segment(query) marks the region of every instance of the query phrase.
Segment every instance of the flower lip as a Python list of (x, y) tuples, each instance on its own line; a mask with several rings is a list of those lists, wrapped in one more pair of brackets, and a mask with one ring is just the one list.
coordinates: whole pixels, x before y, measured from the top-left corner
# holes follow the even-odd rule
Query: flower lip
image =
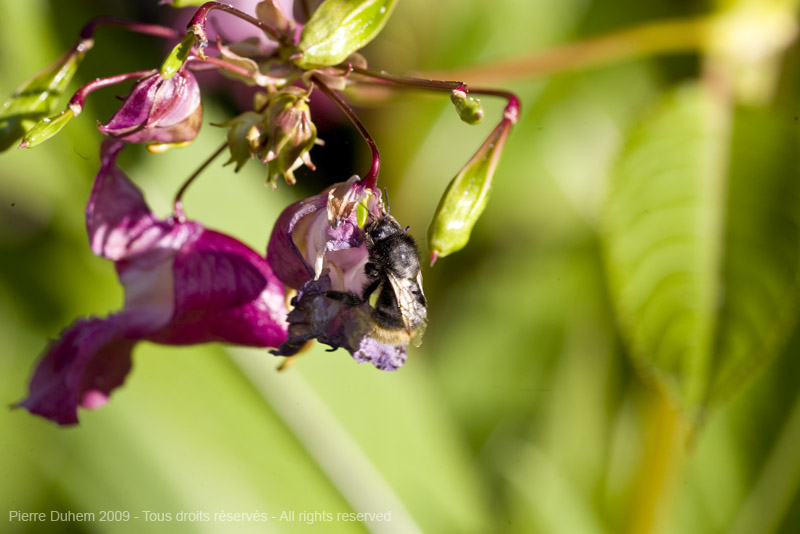
[(63, 331), (61, 337), (49, 346), (34, 372), (28, 397), (17, 405), (60, 424), (77, 424), (79, 407), (94, 408), (104, 404), (111, 392), (122, 384), (131, 366), (131, 352), (137, 341), (146, 340), (164, 344), (183, 345), (215, 341), (258, 347), (277, 347), (287, 339), (286, 311), (282, 286), (265, 259), (249, 247), (230, 236), (204, 228), (200, 223), (175, 218), (159, 219), (148, 208), (141, 193), (114, 164), (123, 143), (113, 140), (104, 144), (100, 170), (95, 181), (86, 214), (87, 228), (92, 249), (98, 255), (114, 261), (119, 278), (125, 290), (125, 303), (122, 310), (105, 318), (94, 317), (77, 321)]
[[(379, 268), (373, 264), (368, 244), (381, 238), (380, 231), (369, 237), (367, 229), (384, 228), (378, 221), (386, 221), (393, 226), (392, 235), (404, 234), (402, 238), (395, 237), (390, 241), (403, 240), (402, 254), (417, 253), (413, 241), (385, 211), (379, 192), (366, 188), (356, 176), (346, 182), (334, 185), (317, 195), (289, 206), (279, 217), (269, 241), (267, 259), (283, 283), (299, 291), (293, 300), (294, 308), (288, 315), (289, 339), (272, 353), (284, 356), (296, 354), (311, 338), (335, 348), (346, 348), (358, 363), (368, 361), (381, 370), (397, 370), (406, 361), (406, 346), (411, 339), (401, 319), (400, 327), (392, 328), (396, 322), (381, 320), (389, 312), (402, 314), (395, 291), (418, 298), (424, 311), (424, 296), (421, 289), (421, 278), (391, 282), (389, 277), (399, 273), (388, 273), (384, 281), (378, 280)], [(368, 302), (370, 293), (377, 293), (379, 310)], [(366, 209), (366, 217), (360, 216), (358, 211)], [(373, 222), (364, 224), (364, 218)]]

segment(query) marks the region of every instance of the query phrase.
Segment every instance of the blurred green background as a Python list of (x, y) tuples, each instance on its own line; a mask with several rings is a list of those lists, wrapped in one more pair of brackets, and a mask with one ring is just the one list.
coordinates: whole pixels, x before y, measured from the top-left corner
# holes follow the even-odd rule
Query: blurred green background
[[(690, 326), (662, 332), (650, 326), (674, 301), (624, 284), (642, 272), (626, 251), (642, 242), (675, 237), (659, 233), (680, 226), (670, 214), (650, 236), (629, 238), (638, 216), (682, 195), (693, 198), (694, 213), (715, 215), (714, 192), (679, 189), (693, 165), (704, 170), (717, 149), (695, 114), (706, 98), (693, 96), (710, 63), (727, 65), (722, 53), (657, 56), (492, 84), (519, 92), (524, 111), (501, 160), (491, 200), (466, 249), (423, 270), (431, 315), (425, 341), (398, 373), (384, 373), (317, 346), (282, 374), (268, 351), (214, 346), (179, 348), (142, 343), (135, 350), (133, 372), (104, 409), (82, 413), (79, 427), (62, 428), (22, 411), (0, 410), (0, 532), (170, 532), (683, 533), (790, 533), (800, 531), (800, 429), (798, 299), (797, 49), (791, 48), (754, 77), (774, 81), (771, 96), (726, 95), (783, 121), (736, 120), (731, 154), (718, 189), (728, 191), (722, 244), (705, 236), (701, 223), (686, 230), (699, 275), (679, 300), (702, 300), (722, 327), (706, 349), (696, 349)], [(39, 353), (74, 317), (105, 314), (121, 307), (122, 297), (111, 263), (91, 255), (82, 219), (102, 140), (94, 121), (109, 119), (123, 90), (108, 89), (91, 95), (83, 115), (42, 147), (0, 155), (0, 322), (4, 346), (0, 374), (3, 404), (21, 400)], [(638, 24), (714, 12), (719, 6), (693, 1), (401, 0), (382, 34), (365, 51), (373, 68), (400, 73), (464, 68), (527, 54)], [(486, 121), (475, 128), (460, 122), (444, 96), (413, 92), (357, 109), (379, 145), (393, 215), (425, 245), (425, 231), (443, 189), (499, 119), (503, 103), (485, 97)], [(288, 203), (368, 168), (367, 151), (335, 109), (320, 109), (320, 136), (329, 143), (311, 152), (319, 170), (299, 173), (298, 187), (264, 188), (265, 169), (252, 162), (238, 175), (217, 161), (185, 196), (186, 214), (264, 251), (273, 220)], [(145, 21), (187, 20), (189, 15), (148, 1), (5, 1), (0, 4), (0, 94), (7, 94), (70, 47), (83, 23), (96, 15), (115, 15)], [(213, 126), (237, 111), (237, 101), (218, 84), (204, 91), (205, 125), (194, 145), (157, 156), (131, 146), (119, 161), (159, 214), (168, 214), (172, 194), (225, 135)], [(74, 83), (157, 65), (166, 49), (155, 39), (102, 28)], [(129, 512), (140, 519), (123, 522), (10, 522), (10, 512)], [(241, 522), (177, 521), (179, 512), (295, 513), (294, 521)], [(303, 522), (301, 512), (390, 512), (391, 522)], [(711, 362), (703, 373), (672, 361), (665, 351), (683, 344)], [(749, 231), (765, 249), (763, 267), (757, 250), (735, 240)], [(716, 377), (739, 377), (711, 402)], [(754, 316), (754, 327), (727, 319), (744, 310)], [(716, 265), (708, 269), (702, 255), (721, 246)], [(736, 158), (756, 146), (755, 164)], [(695, 389), (707, 390), (706, 403), (693, 398)], [(719, 302), (705, 294), (724, 285)], [(731, 265), (751, 266), (740, 274)]]

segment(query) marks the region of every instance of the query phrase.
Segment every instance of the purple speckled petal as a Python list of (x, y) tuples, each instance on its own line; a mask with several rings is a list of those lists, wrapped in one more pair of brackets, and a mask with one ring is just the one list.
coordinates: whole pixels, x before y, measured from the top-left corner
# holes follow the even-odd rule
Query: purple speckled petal
[(389, 371), (397, 370), (405, 363), (407, 356), (405, 346), (399, 346), (384, 344), (371, 337), (365, 337), (361, 339), (357, 352), (352, 352), (353, 357), (358, 363), (369, 362), (379, 369)]

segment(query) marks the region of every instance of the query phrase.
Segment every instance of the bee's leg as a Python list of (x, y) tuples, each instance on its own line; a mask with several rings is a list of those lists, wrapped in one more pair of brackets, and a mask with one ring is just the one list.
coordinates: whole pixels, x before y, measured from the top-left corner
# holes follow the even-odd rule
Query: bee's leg
[[(381, 283), (381, 279), (374, 279), (370, 284), (365, 287), (363, 295), (363, 301), (367, 301), (372, 293), (373, 293), (380, 287)], [(371, 264), (366, 264), (369, 265)]]

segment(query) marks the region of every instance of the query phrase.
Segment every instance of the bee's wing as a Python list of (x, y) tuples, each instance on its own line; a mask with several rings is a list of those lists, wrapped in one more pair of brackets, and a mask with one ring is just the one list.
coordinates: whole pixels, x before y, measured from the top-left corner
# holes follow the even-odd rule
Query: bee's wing
[(387, 277), (395, 294), (398, 305), (406, 332), (411, 335), (411, 340), (415, 347), (420, 345), (427, 321), (427, 311), (425, 305), (425, 299), (420, 282), (421, 282), (421, 274), (416, 280), (399, 278), (390, 272), (387, 272)]

